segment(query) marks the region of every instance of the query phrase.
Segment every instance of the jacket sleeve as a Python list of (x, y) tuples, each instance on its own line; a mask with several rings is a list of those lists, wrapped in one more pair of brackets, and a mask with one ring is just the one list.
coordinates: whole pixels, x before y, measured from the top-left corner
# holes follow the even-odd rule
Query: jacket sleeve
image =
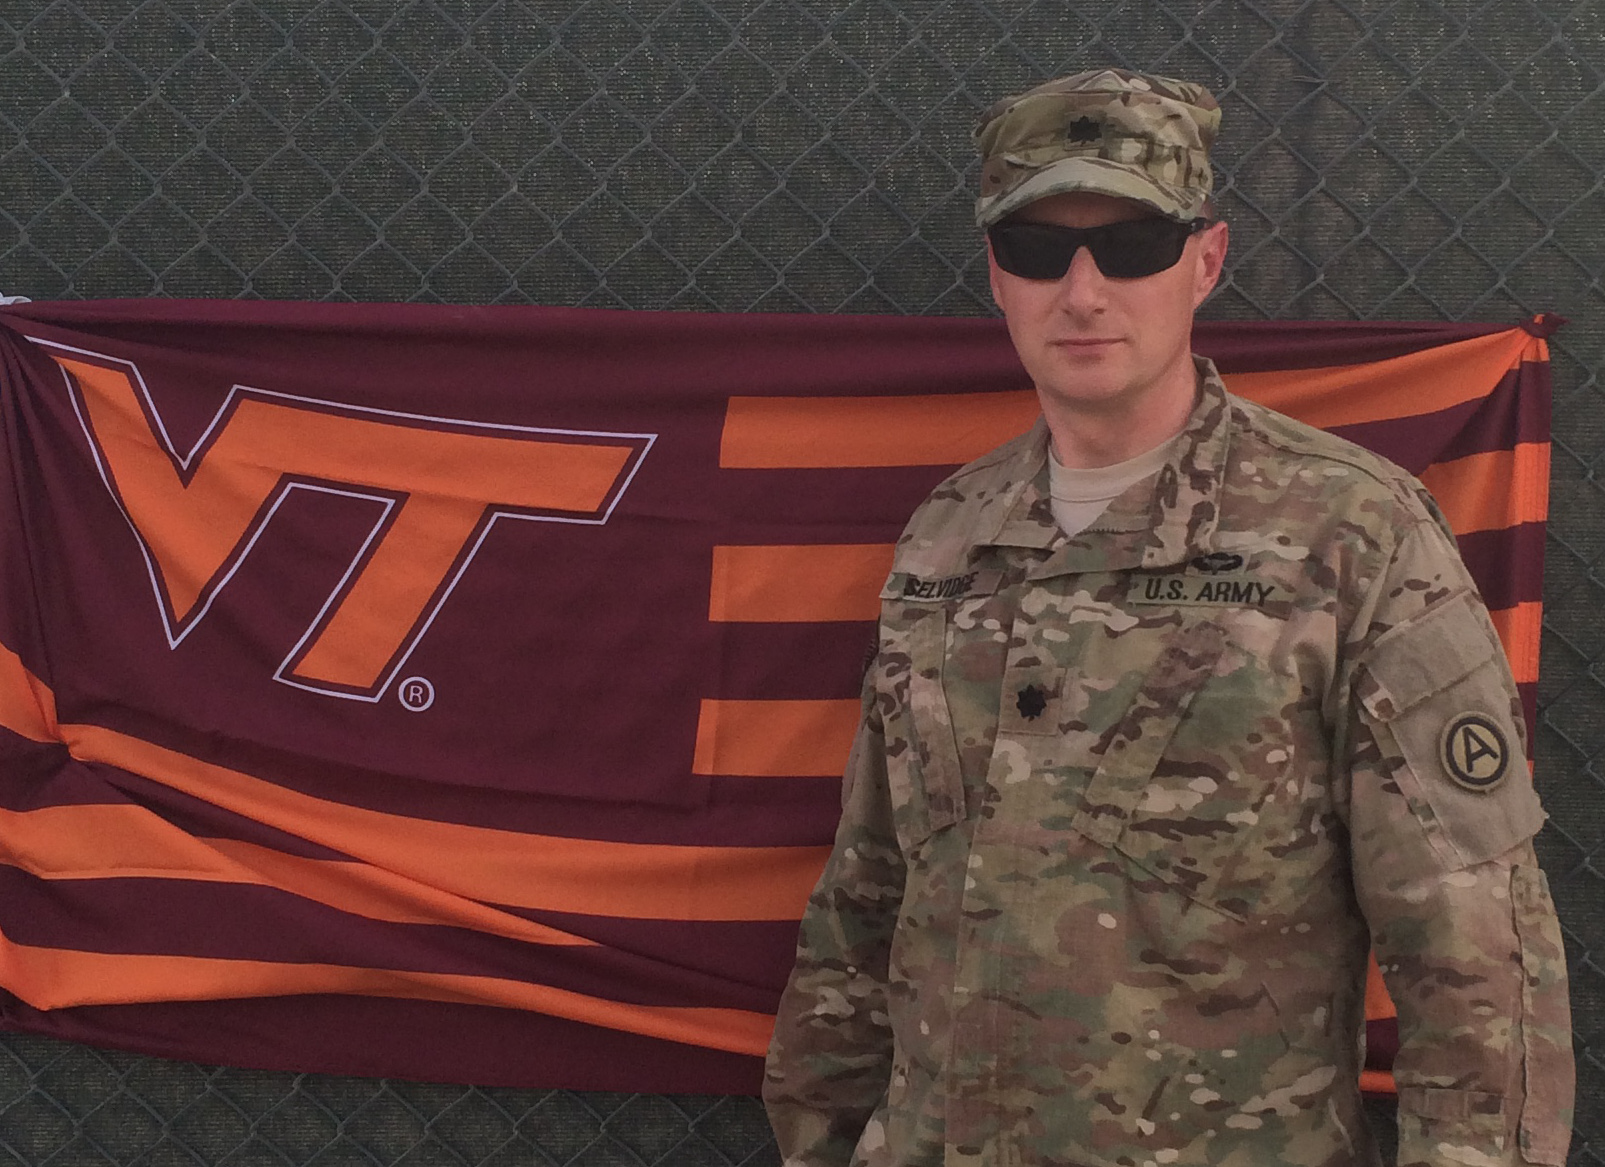
[(1520, 700), (1491, 622), (1445, 531), (1425, 520), (1401, 535), (1387, 569), (1370, 589), (1368, 617), (1351, 677), (1345, 756), (1351, 783), (1348, 810), (1355, 887), (1387, 988), (1398, 1010), (1400, 1048), (1393, 1069), (1399, 1092), (1399, 1167), (1499, 1167), (1523, 1164), (1565, 1164), (1575, 1086), (1566, 973), (1559, 925), (1530, 841), (1545, 819), (1530, 781)]
[(867, 680), (865, 708), (848, 763), (843, 790), (843, 810), (832, 853), (807, 906), (801, 925), (796, 965), (781, 1001), (767, 1061), (763, 1097), (785, 1167), (842, 1167), (847, 1164), (868, 1120), (884, 1098), (891, 1073), (893, 1045), (886, 1007), (888, 956), (904, 889), (905, 864), (895, 836), (888, 794), (884, 731), (873, 701), (873, 686)]

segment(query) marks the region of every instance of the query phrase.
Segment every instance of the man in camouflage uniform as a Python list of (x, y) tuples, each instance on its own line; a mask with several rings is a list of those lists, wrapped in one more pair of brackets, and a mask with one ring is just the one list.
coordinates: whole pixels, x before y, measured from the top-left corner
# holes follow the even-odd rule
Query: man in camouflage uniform
[(1206, 221), (1218, 105), (1199, 85), (1102, 69), (1053, 82), (990, 109), (977, 135), (984, 159), (978, 221), (989, 230), (992, 288), (1045, 411), (1036, 428), (951, 476), (918, 510), (896, 549), (833, 855), (810, 902), (771, 1049), (764, 1097), (787, 1165), (1332, 1167), (1379, 1162), (1358, 1096), (1366, 954), (1373, 945), (1399, 1014), (1400, 1163), (1455, 1167), (1565, 1162), (1573, 1077), (1563, 953), (1553, 908), (1529, 841), (1544, 819), (1526, 772), (1519, 700), (1490, 621), (1431, 497), (1401, 469), (1356, 447), (1229, 395), (1210, 364), (1187, 353), (1192, 314), (1220, 276), (1227, 228)]

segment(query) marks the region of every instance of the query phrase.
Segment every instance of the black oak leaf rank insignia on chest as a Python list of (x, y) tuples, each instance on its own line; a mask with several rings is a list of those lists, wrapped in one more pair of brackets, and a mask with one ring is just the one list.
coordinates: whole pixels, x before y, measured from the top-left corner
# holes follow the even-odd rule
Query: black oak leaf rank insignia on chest
[(1034, 683), (1020, 690), (1016, 699), (1016, 707), (1021, 716), (1029, 721), (1034, 720), (1042, 715), (1047, 706), (1047, 694)]

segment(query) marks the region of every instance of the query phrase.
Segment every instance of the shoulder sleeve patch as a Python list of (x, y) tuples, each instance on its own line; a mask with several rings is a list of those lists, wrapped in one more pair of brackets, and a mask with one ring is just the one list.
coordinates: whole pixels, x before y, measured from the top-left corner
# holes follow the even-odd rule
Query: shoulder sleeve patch
[(1440, 744), (1441, 761), (1446, 772), (1461, 786), (1474, 792), (1486, 792), (1497, 788), (1511, 772), (1511, 748), (1509, 739), (1495, 717), (1482, 713), (1461, 713), (1445, 725)]

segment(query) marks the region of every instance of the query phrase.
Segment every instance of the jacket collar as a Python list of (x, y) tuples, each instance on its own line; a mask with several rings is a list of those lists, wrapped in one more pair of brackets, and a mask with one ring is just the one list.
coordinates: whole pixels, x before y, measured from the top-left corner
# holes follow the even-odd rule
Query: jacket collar
[(1182, 431), (1176, 455), (1153, 477), (1142, 480), (1114, 500), (1093, 526), (1073, 537), (1066, 537), (1052, 518), (1048, 484), (1048, 429), (1039, 416), (1020, 456), (1016, 481), (997, 509), (999, 518), (990, 531), (980, 531), (973, 551), (990, 546), (1047, 550), (1052, 553), (1029, 574), (1035, 579), (1070, 572), (1161, 568), (1176, 565), (1212, 549), (1218, 518), (1219, 502), (1228, 457), (1230, 404), (1224, 384), (1209, 359), (1194, 356), (1200, 387), (1199, 398)]

